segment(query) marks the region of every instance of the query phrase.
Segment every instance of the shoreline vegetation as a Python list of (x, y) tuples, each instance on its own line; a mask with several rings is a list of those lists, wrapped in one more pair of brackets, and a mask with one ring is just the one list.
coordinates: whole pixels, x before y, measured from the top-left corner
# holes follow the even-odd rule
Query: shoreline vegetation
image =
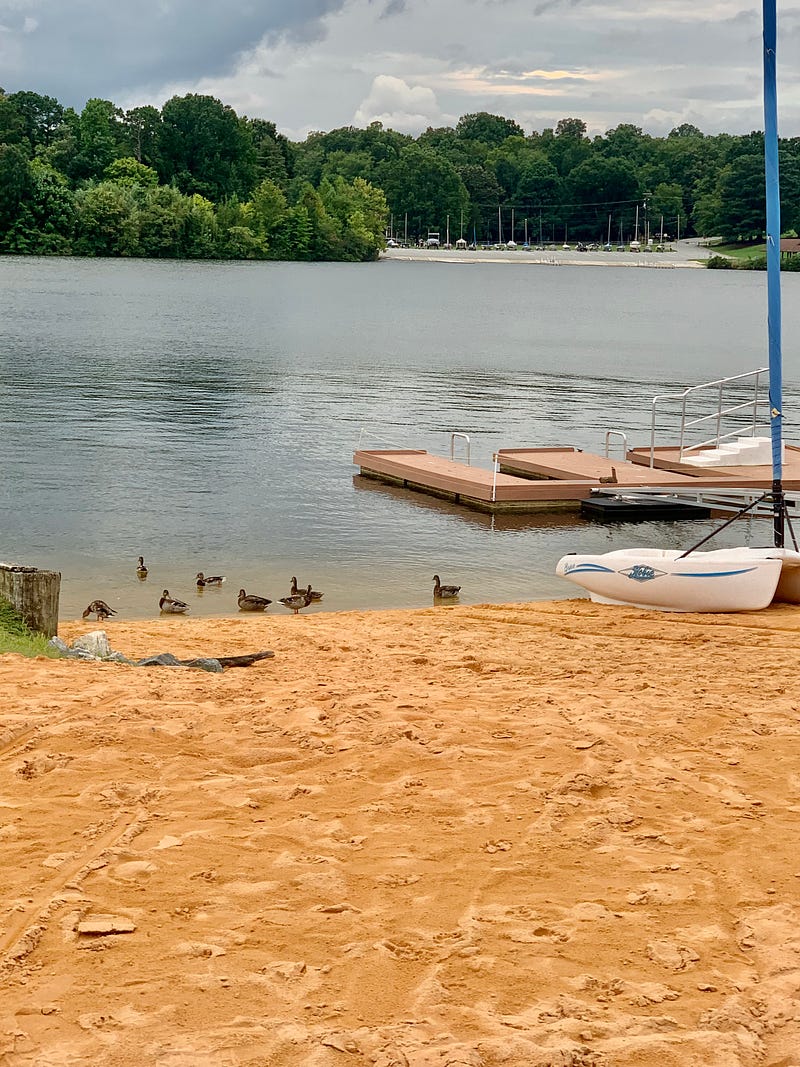
[(48, 640), (43, 634), (32, 632), (11, 604), (0, 596), (0, 655), (14, 653), (28, 657), (40, 656), (57, 657), (57, 652), (48, 646)]
[[(581, 118), (563, 118), (552, 128), (528, 132), (511, 119), (485, 112), (463, 115), (453, 127), (429, 128), (415, 138), (380, 124), (310, 133), (304, 142), (291, 142), (268, 120), (242, 116), (213, 96), (192, 94), (125, 111), (106, 99), (91, 98), (79, 112), (35, 91), (0, 92), (0, 253), (182, 259), (236, 259), (364, 262), (377, 259), (386, 246), (470, 245), (483, 250), (512, 246), (626, 249), (634, 242), (644, 249), (706, 232), (741, 246), (764, 237), (763, 133), (706, 135), (689, 123), (656, 138), (627, 123), (590, 138)], [(800, 228), (800, 139), (780, 143), (784, 226), (789, 237)]]
[[(115, 647), (135, 659), (168, 649), (181, 658), (272, 649), (275, 657), (226, 673), (0, 656), (0, 729), (9, 783), (3, 824), (4, 876), (0, 896), (4, 1031), (13, 1035), (11, 1060), (111, 1064), (180, 1062), (330, 1067), (344, 1057), (382, 1067), (441, 1064), (606, 1064), (629, 1067), (690, 1063), (743, 1067), (792, 1062), (798, 1046), (796, 992), (798, 907), (795, 833), (800, 732), (792, 687), (799, 634), (797, 612), (781, 606), (745, 616), (672, 616), (572, 600), (272, 618), (111, 620), (104, 625)], [(98, 627), (77, 619), (59, 628), (67, 641)]]

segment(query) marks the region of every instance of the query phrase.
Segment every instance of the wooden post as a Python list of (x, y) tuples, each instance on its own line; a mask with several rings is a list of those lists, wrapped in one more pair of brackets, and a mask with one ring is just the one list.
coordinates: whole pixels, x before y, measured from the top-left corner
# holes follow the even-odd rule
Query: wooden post
[(20, 615), (31, 630), (42, 633), (49, 638), (57, 634), (61, 574), (30, 567), (6, 564), (0, 564), (0, 596), (9, 602)]

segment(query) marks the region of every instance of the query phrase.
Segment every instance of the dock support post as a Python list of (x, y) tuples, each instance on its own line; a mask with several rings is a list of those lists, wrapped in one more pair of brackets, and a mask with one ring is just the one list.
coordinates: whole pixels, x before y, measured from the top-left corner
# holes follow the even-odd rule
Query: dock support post
[(32, 567), (4, 564), (0, 564), (0, 596), (10, 603), (31, 630), (53, 638), (57, 633), (61, 574), (57, 572), (45, 571)]
[(493, 476), (491, 500), (492, 504), (496, 502), (496, 488), (499, 463), (499, 458), (498, 453), (493, 453)]

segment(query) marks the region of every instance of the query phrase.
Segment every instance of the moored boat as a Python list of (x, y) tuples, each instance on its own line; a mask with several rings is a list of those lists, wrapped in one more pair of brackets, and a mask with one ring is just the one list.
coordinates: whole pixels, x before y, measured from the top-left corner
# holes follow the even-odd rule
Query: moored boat
[(685, 552), (652, 548), (630, 548), (599, 554), (571, 554), (561, 557), (556, 568), (556, 574), (585, 588), (594, 602), (665, 611), (719, 613), (760, 610), (777, 600), (800, 604), (800, 552), (782, 548), (730, 548), (708, 551)]

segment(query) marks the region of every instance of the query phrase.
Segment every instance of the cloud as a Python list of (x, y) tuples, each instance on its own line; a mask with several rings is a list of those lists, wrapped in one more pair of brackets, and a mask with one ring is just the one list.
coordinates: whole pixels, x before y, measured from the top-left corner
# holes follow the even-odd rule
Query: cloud
[(237, 57), (263, 40), (275, 42), (283, 38), (307, 45), (325, 38), (325, 18), (341, 9), (347, 0), (229, 0), (224, 4), (207, 0), (140, 0), (136, 4), (105, 0), (0, 0), (0, 65), (6, 90), (32, 89), (54, 95), (64, 103), (81, 108), (87, 98), (97, 96), (113, 97), (177, 81), (224, 75), (235, 67)]
[[(126, 108), (149, 102), (159, 107), (171, 95), (193, 92), (213, 94), (242, 114), (270, 119), (289, 137), (301, 140), (309, 131), (377, 121), (415, 135), (430, 125), (452, 124), (460, 115), (485, 110), (515, 119), (528, 132), (555, 126), (562, 117), (582, 117), (592, 135), (629, 122), (659, 136), (686, 120), (707, 133), (748, 131), (762, 124), (760, 13), (751, 0), (489, 0), (232, 0), (143, 0), (134, 6), (119, 0), (0, 0), (0, 83), (8, 90), (32, 88), (80, 108), (89, 96), (103, 96)], [(782, 137), (800, 136), (800, 68), (792, 60), (800, 48), (800, 0), (781, 0), (779, 26), (779, 92)]]
[(379, 75), (374, 79), (370, 92), (357, 109), (353, 118), (353, 125), (365, 127), (374, 121), (380, 121), (384, 126), (403, 133), (418, 133), (428, 127), (442, 124), (442, 115), (433, 89), (420, 86), (410, 86), (403, 79), (386, 75)]

